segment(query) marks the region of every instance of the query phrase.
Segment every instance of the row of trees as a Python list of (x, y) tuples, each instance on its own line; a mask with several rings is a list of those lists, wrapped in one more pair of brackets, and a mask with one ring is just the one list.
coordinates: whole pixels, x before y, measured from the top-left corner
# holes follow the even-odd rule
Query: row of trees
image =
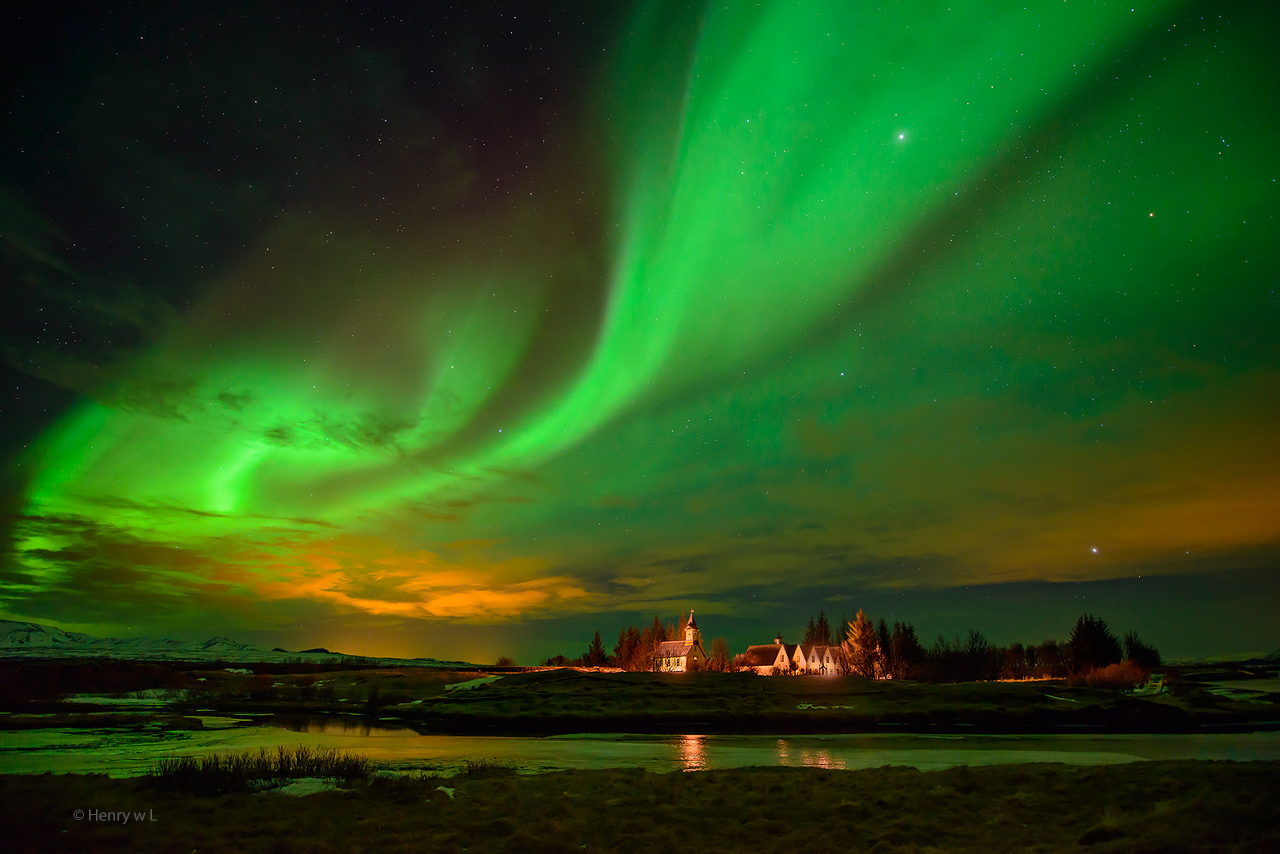
[[(1127, 660), (1147, 672), (1161, 664), (1160, 652), (1143, 642), (1133, 631), (1118, 639), (1104, 621), (1091, 615), (1080, 616), (1066, 642), (1049, 639), (1037, 645), (994, 646), (982, 633), (972, 628), (964, 638), (939, 636), (932, 646), (923, 645), (911, 623), (895, 621), (891, 628), (883, 618), (875, 624), (861, 609), (852, 621), (841, 619), (835, 632), (824, 612), (809, 619), (801, 645), (831, 646), (836, 652), (838, 670), (871, 679), (909, 679), (934, 682), (980, 681), (1001, 678), (1074, 678)], [(649, 625), (623, 627), (610, 655), (597, 630), (586, 651), (578, 658), (570, 659), (560, 655), (542, 661), (543, 665), (617, 667), (627, 671), (651, 671), (658, 644), (683, 637), (677, 627), (687, 623), (687, 615), (665, 624), (656, 614)], [(705, 669), (724, 672), (740, 669), (723, 637), (712, 640)]]
[[(1161, 665), (1160, 653), (1130, 631), (1120, 641), (1103, 620), (1090, 615), (1080, 616), (1065, 644), (1051, 639), (1030, 647), (1017, 643), (1007, 647), (995, 647), (979, 631), (971, 629), (965, 639), (939, 637), (930, 649), (921, 645), (912, 624), (895, 622), (891, 630), (882, 618), (877, 626), (860, 610), (854, 620), (846, 624), (841, 649), (842, 664), (847, 672), (874, 679), (914, 679), (939, 682), (975, 681), (1002, 678), (1060, 678), (1080, 676), (1127, 660), (1146, 671)], [(824, 621), (810, 619), (810, 626), (820, 626)]]

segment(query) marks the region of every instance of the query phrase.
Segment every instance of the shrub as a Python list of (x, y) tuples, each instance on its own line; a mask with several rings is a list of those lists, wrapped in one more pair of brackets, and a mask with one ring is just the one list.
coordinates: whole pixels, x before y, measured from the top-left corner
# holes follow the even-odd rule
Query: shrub
[(1133, 661), (1124, 661), (1088, 672), (1084, 677), (1085, 684), (1089, 687), (1119, 690), (1127, 690), (1132, 689), (1146, 682), (1150, 674)]

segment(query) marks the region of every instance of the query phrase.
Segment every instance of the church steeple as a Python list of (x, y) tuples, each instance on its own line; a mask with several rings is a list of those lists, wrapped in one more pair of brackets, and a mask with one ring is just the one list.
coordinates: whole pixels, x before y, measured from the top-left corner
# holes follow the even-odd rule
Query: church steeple
[(684, 637), (685, 643), (700, 645), (700, 631), (694, 619), (692, 608), (690, 611), (689, 618), (684, 631)]

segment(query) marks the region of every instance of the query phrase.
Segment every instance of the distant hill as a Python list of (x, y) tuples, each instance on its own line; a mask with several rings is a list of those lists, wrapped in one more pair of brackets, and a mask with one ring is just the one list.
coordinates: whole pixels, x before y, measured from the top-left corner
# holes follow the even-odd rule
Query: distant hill
[(417, 659), (378, 658), (345, 655), (321, 648), (292, 652), (278, 648), (269, 650), (220, 636), (197, 642), (189, 642), (166, 638), (101, 638), (28, 622), (0, 620), (0, 658), (71, 658), (102, 657), (141, 660), (264, 662), (308, 661), (338, 663), (366, 662), (384, 666), (469, 666), (467, 662), (423, 658)]

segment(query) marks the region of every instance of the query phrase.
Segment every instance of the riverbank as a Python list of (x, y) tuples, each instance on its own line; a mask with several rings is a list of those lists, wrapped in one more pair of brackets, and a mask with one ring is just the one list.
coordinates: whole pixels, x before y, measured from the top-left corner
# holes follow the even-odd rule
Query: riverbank
[(200, 715), (272, 714), (281, 716), (356, 715), (429, 734), (478, 735), (542, 735), (620, 732), (648, 734), (801, 734), (882, 732), (965, 733), (1162, 733), (1237, 732), (1280, 729), (1280, 696), (1276, 669), (1263, 666), (1218, 672), (1166, 670), (1161, 691), (1145, 694), (1069, 685), (1061, 681), (960, 683), (878, 682), (847, 676), (807, 677), (762, 677), (747, 673), (602, 673), (566, 669), (497, 673), (419, 668), (347, 668), (337, 671), (284, 669), (265, 665), (209, 670), (200, 665), (119, 665), (97, 670), (42, 662), (24, 665), (0, 665), (0, 679), (9, 690), (0, 704), (0, 729), (65, 726), (73, 719), (91, 727), (102, 712), (155, 718), (157, 724), (181, 728)]
[(685, 674), (587, 673), (566, 669), (511, 675), (444, 692), (430, 699), (389, 707), (384, 711), (423, 733), (541, 735), (588, 732), (743, 734), (749, 733), (970, 732), (1004, 733), (1097, 732), (1120, 733), (1170, 733), (1208, 731), (1244, 731), (1280, 727), (1280, 695), (1263, 693), (1261, 701), (1214, 693), (1189, 680), (1174, 680), (1165, 692), (1149, 695), (1065, 685), (1062, 681), (940, 684), (871, 681), (849, 676), (809, 677), (760, 677), (752, 674), (690, 673)]
[(571, 771), (526, 776), (488, 767), (451, 778), (409, 777), (294, 799), (278, 794), (196, 796), (153, 787), (145, 780), (82, 776), (0, 777), (0, 826), (7, 828), (7, 851), (53, 852), (94, 850), (236, 852), (314, 851), (567, 852), (750, 851), (754, 852), (945, 851), (1175, 851), (1254, 852), (1280, 849), (1280, 762), (1146, 762), (1098, 768), (1032, 764), (922, 772), (900, 767), (853, 771), (779, 768), (655, 774), (637, 770)]

